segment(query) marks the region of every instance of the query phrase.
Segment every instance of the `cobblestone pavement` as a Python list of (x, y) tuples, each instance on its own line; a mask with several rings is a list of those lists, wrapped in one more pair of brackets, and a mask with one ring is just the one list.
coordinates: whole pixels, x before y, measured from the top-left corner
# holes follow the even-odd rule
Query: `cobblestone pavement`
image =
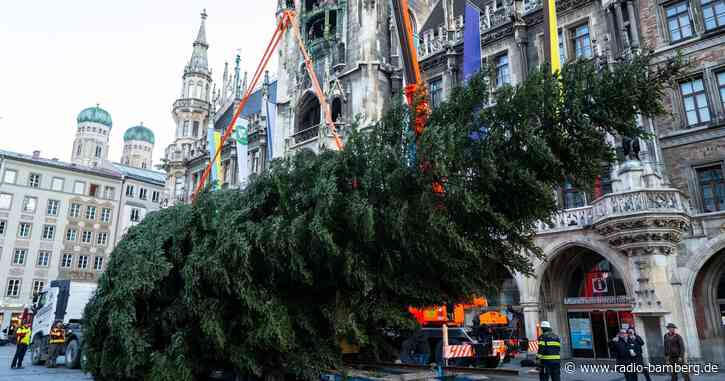
[[(10, 369), (10, 365), (15, 352), (15, 345), (6, 345), (0, 347), (0, 380), (17, 381), (92, 381), (91, 377), (86, 375), (79, 370), (73, 370), (67, 369), (63, 366), (51, 369), (46, 368), (43, 366), (33, 366), (30, 362), (30, 352), (27, 353), (23, 362), (24, 369)], [(62, 356), (58, 362), (62, 364)]]

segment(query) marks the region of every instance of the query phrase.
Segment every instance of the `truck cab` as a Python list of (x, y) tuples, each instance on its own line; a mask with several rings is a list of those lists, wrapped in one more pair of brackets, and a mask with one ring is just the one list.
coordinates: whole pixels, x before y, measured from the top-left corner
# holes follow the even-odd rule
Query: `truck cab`
[(86, 305), (93, 295), (97, 287), (95, 283), (80, 282), (68, 280), (56, 280), (51, 282), (49, 286), (39, 294), (38, 301), (34, 306), (34, 316), (32, 328), (31, 357), (33, 365), (39, 365), (48, 359), (48, 344), (50, 330), (57, 320), (62, 322), (66, 331), (66, 341), (61, 353), (65, 358), (65, 366), (71, 368), (76, 368), (80, 367), (82, 340), (82, 316)]

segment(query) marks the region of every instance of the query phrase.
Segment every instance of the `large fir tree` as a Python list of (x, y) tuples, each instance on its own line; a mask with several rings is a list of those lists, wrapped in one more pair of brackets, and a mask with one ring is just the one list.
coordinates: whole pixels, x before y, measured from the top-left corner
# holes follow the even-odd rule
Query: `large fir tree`
[[(393, 107), (375, 127), (352, 135), (341, 152), (326, 151), (317, 155), (307, 151), (273, 162), (270, 169), (253, 179), (246, 190), (205, 193), (192, 205), (183, 205), (150, 214), (141, 224), (131, 229), (115, 249), (96, 295), (86, 310), (86, 367), (98, 381), (180, 381), (201, 379), (213, 367), (227, 367), (259, 375), (276, 369), (305, 380), (316, 378), (320, 370), (340, 366), (339, 338), (375, 349), (383, 327), (402, 327), (411, 324), (405, 307), (461, 301), (499, 284), (504, 269), (530, 275), (532, 257), (540, 254), (533, 242), (534, 222), (547, 219), (556, 209), (553, 190), (566, 180), (582, 186), (589, 185), (614, 152), (605, 142), (605, 134), (643, 136), (635, 122), (637, 114), (647, 117), (663, 113), (661, 101), (668, 80), (681, 69), (678, 64), (652, 69), (645, 55), (601, 70), (587, 61), (565, 66), (560, 76), (553, 77), (544, 70), (533, 72), (520, 86), (499, 88), (491, 99), (488, 77), (482, 74), (454, 91), (449, 100), (434, 110), (416, 149), (417, 163), (409, 164), (411, 142), (404, 126), (411, 124), (404, 106)], [(430, 191), (435, 180), (445, 185), (444, 195)]]

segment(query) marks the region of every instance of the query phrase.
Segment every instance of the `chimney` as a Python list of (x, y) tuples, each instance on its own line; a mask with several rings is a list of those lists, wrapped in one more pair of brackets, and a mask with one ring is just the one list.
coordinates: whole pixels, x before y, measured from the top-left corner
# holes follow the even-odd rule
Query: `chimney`
[(39, 159), (40, 155), (40, 151), (39, 150), (35, 150), (34, 152), (33, 150), (33, 159)]

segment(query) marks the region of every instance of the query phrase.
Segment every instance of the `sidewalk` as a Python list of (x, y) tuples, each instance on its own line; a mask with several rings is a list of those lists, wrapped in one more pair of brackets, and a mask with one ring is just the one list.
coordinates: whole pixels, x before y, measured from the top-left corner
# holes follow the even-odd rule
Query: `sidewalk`
[[(25, 381), (92, 381), (91, 377), (86, 375), (79, 370), (75, 370), (67, 369), (62, 365), (56, 368), (50, 369), (40, 366), (33, 366), (30, 361), (31, 353), (27, 353), (24, 359), (23, 364), (24, 369), (9, 369), (15, 352), (16, 346), (10, 345), (0, 346), (0, 380)], [(63, 364), (64, 357), (60, 357), (57, 363)]]
[[(611, 381), (624, 380), (623, 374), (613, 371), (608, 371), (607, 366), (612, 366), (616, 363), (613, 361), (598, 361), (566, 360), (562, 360), (561, 373), (561, 381), (587, 381), (591, 380), (602, 381)], [(520, 373), (520, 379), (534, 379), (538, 380), (539, 376), (536, 368), (526, 367), (521, 367), (520, 363), (523, 357), (511, 360), (512, 361), (502, 366), (505, 368), (514, 369), (518, 369)], [(717, 373), (702, 373), (698, 375), (690, 374), (692, 380), (725, 381), (725, 369), (721, 368)], [(670, 381), (672, 376), (664, 374), (651, 374), (652, 381)], [(638, 378), (640, 380), (646, 380), (641, 373)], [(677, 379), (682, 380), (681, 376)]]

